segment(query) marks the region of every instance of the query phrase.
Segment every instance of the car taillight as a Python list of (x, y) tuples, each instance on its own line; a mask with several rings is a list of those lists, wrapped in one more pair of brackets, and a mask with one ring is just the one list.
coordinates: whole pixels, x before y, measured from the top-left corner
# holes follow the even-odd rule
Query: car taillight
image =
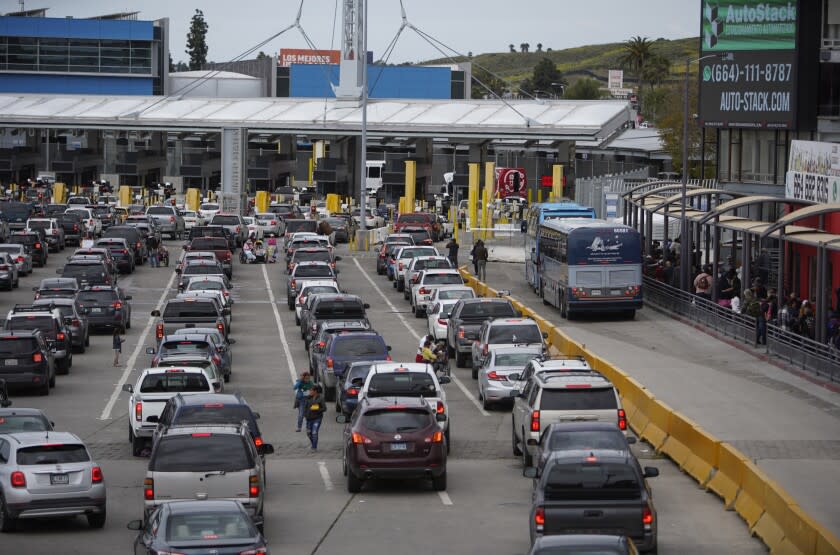
[(17, 488), (22, 488), (26, 487), (26, 478), (23, 472), (19, 471), (15, 471), (11, 473), (10, 479), (12, 487)]
[(141, 242), (138, 241), (136, 244), (136, 249), (141, 249), (142, 245), (141, 246)]
[(59, 341), (63, 341), (67, 338), (66, 337), (65, 333), (61, 332), (59, 332), (58, 334), (57, 332), (56, 339)]
[(496, 371), (492, 371), (487, 374), (487, 376), (488, 380), (497, 381), (506, 381), (506, 376), (497, 374), (497, 372)]
[(164, 324), (160, 323), (156, 325), (156, 336), (158, 340), (162, 340), (164, 336)]
[(403, 263), (399, 263), (399, 269), (401, 272), (404, 268), (404, 264)]
[(350, 387), (346, 392), (347, 395), (350, 396), (357, 396), (359, 392), (360, 391), (356, 388)]
[(144, 481), (144, 500), (154, 500), (155, 495), (154, 492), (154, 480), (151, 478), (146, 478)]
[(239, 553), (239, 555), (265, 555), (268, 553), (267, 548), (262, 547), (254, 549), (244, 551)]
[(224, 334), (224, 333), (225, 327), (224, 329), (224, 324), (220, 322), (216, 326), (219, 331)]
[(221, 364), (221, 360), (219, 356), (217, 355), (213, 355), (212, 358), (213, 362), (219, 365)]
[(41, 248), (41, 244), (38, 242), (36, 242), (34, 246), (34, 248), (39, 249)]
[(651, 510), (649, 506), (644, 506), (643, 511), (642, 522), (645, 527), (649, 529), (649, 528), (653, 523), (653, 515)]
[(332, 357), (327, 357), (326, 360), (326, 364), (327, 368), (333, 369), (334, 365), (334, 361)]
[(465, 338), (465, 332), (464, 328), (459, 328), (457, 334), (459, 338)]
[(78, 224), (73, 224), (72, 229), (74, 232), (79, 231), (79, 227)]
[(291, 286), (292, 290), (295, 290), (296, 288), (296, 280), (293, 279), (290, 284), (290, 288)]
[(387, 356), (386, 354), (386, 358), (385, 360), (389, 362), (391, 362), (393, 360), (390, 354), (388, 354)]
[(439, 430), (431, 434), (433, 435), (426, 438), (424, 439), (425, 443), (442, 443), (443, 441), (443, 432)]
[(41, 363), (43, 360), (43, 355), (39, 352), (37, 352), (32, 355), (32, 358), (33, 362), (37, 363)]
[(264, 442), (261, 437), (258, 436), (254, 438), (254, 443), (256, 447), (261, 447), (264, 443)]
[(240, 234), (241, 228), (240, 226), (236, 226), (235, 232)]
[(351, 437), (354, 444), (371, 444), (372, 442), (370, 439), (357, 432), (353, 432)]
[(80, 327), (82, 325), (80, 320), (76, 319), (74, 319), (71, 321), (71, 325), (76, 327)]
[(627, 429), (627, 425), (626, 414), (624, 409), (618, 409), (618, 425), (619, 429), (623, 431)]
[(134, 408), (135, 415), (135, 419), (138, 423), (142, 421), (142, 402), (136, 402)]
[(270, 225), (277, 225), (277, 221), (275, 220), (271, 220)]
[(9, 270), (9, 266), (5, 264), (0, 264), (0, 270)]
[(123, 304), (119, 301), (117, 301), (113, 303), (112, 306), (114, 309), (118, 310), (122, 309)]
[(544, 528), (545, 522), (545, 517), (544, 508), (540, 506), (536, 508), (534, 515), (534, 522), (537, 532), (542, 532)]
[(439, 318), (437, 321), (439, 325), (446, 326), (448, 326), (448, 320)]
[(230, 252), (231, 251), (229, 251), (225, 253), (225, 259), (226, 261), (230, 261), (232, 256)]
[(59, 232), (55, 229), (52, 230), (52, 235), (57, 235), (58, 233)]
[(438, 400), (436, 404), (436, 413), (439, 414), (444, 414), (445, 412), (445, 406), (442, 401)]
[(17, 262), (22, 263), (26, 260), (25, 259), (23, 256), (18, 256), (16, 260)]
[(531, 432), (540, 432), (540, 410), (534, 410), (531, 415), (530, 428)]
[(305, 304), (306, 300), (307, 297), (303, 295), (300, 295), (297, 300), (297, 304), (301, 305)]
[(419, 294), (425, 295), (431, 293), (431, 290), (424, 287), (421, 287), (419, 290)]
[(102, 470), (99, 466), (94, 466), (91, 470), (91, 479), (92, 483), (102, 483), (104, 478)]
[(170, 216), (169, 219), (170, 223), (174, 223), (176, 220), (174, 216)]

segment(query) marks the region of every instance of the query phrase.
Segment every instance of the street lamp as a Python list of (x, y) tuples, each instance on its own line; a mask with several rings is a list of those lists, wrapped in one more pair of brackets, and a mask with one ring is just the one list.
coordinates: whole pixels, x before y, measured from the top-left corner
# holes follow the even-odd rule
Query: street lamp
[(735, 58), (732, 53), (724, 53), (720, 54), (713, 54), (694, 59), (686, 59), (685, 63), (684, 84), (684, 110), (682, 156), (681, 208), (680, 206), (681, 221), (680, 242), (680, 288), (685, 291), (689, 289), (690, 283), (690, 258), (688, 226), (686, 215), (688, 171), (688, 138), (689, 116), (689, 72), (691, 63), (713, 58), (718, 58), (724, 61), (731, 61)]

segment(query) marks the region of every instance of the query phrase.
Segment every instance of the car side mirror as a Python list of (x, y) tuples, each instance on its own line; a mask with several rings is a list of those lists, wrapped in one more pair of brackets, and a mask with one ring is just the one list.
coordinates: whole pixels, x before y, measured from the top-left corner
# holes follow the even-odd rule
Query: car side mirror
[(273, 446), (274, 445), (265, 443), (258, 447), (258, 453), (262, 455), (270, 455), (274, 454), (275, 451)]
[(127, 383), (122, 385), (122, 391), (128, 392), (129, 393), (133, 393), (134, 391), (133, 386), (130, 384)]
[(56, 274), (61, 275), (63, 272), (63, 268), (60, 268), (56, 269)]
[(365, 309), (369, 309), (370, 307), (371, 306), (367, 303), (363, 303), (365, 304), (363, 305)]
[(230, 308), (224, 308), (222, 312), (223, 312), (223, 315), (228, 316), (232, 315), (231, 314), (231, 312)]
[(518, 373), (512, 373), (514, 374), (510, 374), (507, 376), (510, 381), (519, 381), (520, 377), (520, 374)]
[(541, 334), (543, 339), (548, 339), (549, 335), (547, 332), (542, 332), (542, 334)]
[(535, 467), (527, 467), (523, 469), (523, 476), (529, 478), (537, 478), (538, 476), (537, 468)]
[(150, 315), (154, 317), (160, 317), (160, 315), (161, 315), (159, 310), (155, 310), (151, 311)]
[(448, 376), (440, 376), (438, 380), (441, 385), (443, 385), (451, 383), (451, 378)]
[(341, 261), (342, 259), (342, 257), (341, 256), (337, 256), (333, 259), (337, 262), (337, 261)]
[(126, 295), (128, 296), (125, 296), (125, 300), (132, 300), (133, 298), (134, 297), (130, 295)]
[(159, 421), (159, 416), (157, 415), (151, 415), (146, 418), (146, 422), (154, 423), (158, 423)]
[(435, 418), (437, 422), (445, 422), (447, 419), (447, 415), (443, 413), (436, 413), (436, 414)]
[(236, 344), (236, 340), (232, 338), (229, 338), (228, 340), (228, 344), (231, 345), (232, 345)]
[(128, 522), (126, 526), (129, 530), (139, 531), (143, 529), (143, 521), (141, 520), (133, 520), (129, 522)]
[(626, 437), (627, 442), (629, 445), (636, 444), (637, 442), (636, 438), (632, 436), (627, 436), (629, 437)]
[(261, 418), (261, 416), (259, 412), (253, 412), (254, 419), (257, 420)]
[(340, 414), (336, 416), (336, 422), (342, 424), (348, 422), (348, 420), (347, 416), (343, 414)]
[(175, 271), (175, 273), (180, 275), (182, 272), (181, 268), (176, 268)]
[(659, 472), (658, 468), (654, 467), (644, 467), (644, 477), (647, 478), (659, 477)]
[(147, 347), (145, 351), (146, 353), (147, 354), (152, 355), (156, 354), (156, 352), (154, 348), (152, 347)]
[(392, 346), (388, 345), (387, 347), (387, 351), (390, 352), (392, 351)]
[(32, 291), (37, 292), (39, 291), (39, 287), (35, 286), (33, 288), (32, 286)]
[(340, 272), (340, 271), (337, 267), (335, 270), (334, 268), (334, 273), (337, 274), (341, 273)]

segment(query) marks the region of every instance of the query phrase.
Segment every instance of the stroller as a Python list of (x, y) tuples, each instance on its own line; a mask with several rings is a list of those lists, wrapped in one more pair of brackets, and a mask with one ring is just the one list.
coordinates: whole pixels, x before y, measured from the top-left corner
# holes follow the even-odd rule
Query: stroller
[(158, 248), (158, 259), (160, 264), (169, 267), (169, 252), (164, 245), (161, 244)]
[(262, 240), (258, 240), (255, 244), (254, 252), (255, 258), (254, 263), (267, 263), (267, 250)]

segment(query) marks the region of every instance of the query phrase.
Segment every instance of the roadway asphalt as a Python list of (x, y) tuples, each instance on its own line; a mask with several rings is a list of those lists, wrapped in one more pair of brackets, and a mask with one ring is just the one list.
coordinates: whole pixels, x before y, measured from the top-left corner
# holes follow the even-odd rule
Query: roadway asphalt
[(840, 483), (836, 478), (840, 469), (840, 394), (757, 358), (763, 352), (750, 346), (736, 347), (648, 307), (638, 312), (634, 322), (608, 316), (583, 316), (572, 321), (563, 320), (556, 308), (543, 305), (524, 280), (524, 264), (490, 262), (487, 269), (488, 281), (493, 288), (510, 290), (512, 295), (560, 327), (571, 337), (618, 366), (645, 385), (655, 396), (692, 419), (718, 438), (731, 442), (788, 491), (805, 510), (836, 534), (840, 534), (840, 515), (836, 501), (840, 494)]
[[(285, 276), (280, 265), (236, 265), (234, 273), (234, 372), (227, 391), (239, 390), (260, 414), (262, 431), (277, 453), (269, 458), (265, 530), (273, 553), (315, 553), (351, 555), (381, 551), (383, 544), (398, 553), (438, 552), (515, 554), (527, 552), (531, 481), (521, 476), (520, 462), (510, 451), (509, 410), (482, 411), (475, 396), (476, 386), (467, 369), (453, 369), (454, 382), (447, 386), (453, 439), (447, 492), (433, 492), (429, 485), (384, 483), (355, 495), (347, 494), (340, 463), (340, 425), (335, 423), (331, 407), (322, 426), (319, 452), (310, 454), (305, 434), (295, 433), (291, 386), (293, 376), (306, 368), (307, 358), (291, 311), (285, 307)], [(119, 390), (124, 381), (134, 382), (140, 370), (149, 362), (144, 347), (152, 344), (150, 312), (173, 292), (172, 270), (145, 267), (119, 281), (132, 297), (133, 325), (125, 339), (122, 368), (112, 368), (109, 335), (93, 336), (87, 354), (75, 356), (70, 376), (60, 376), (50, 397), (12, 395), (16, 407), (32, 406), (44, 409), (59, 429), (75, 432), (87, 442), (104, 471), (108, 492), (108, 520), (103, 530), (90, 530), (83, 519), (25, 522), (19, 531), (0, 538), (0, 553), (77, 553), (130, 552), (135, 533), (126, 529), (126, 523), (141, 516), (145, 459), (132, 457), (127, 439), (127, 395)], [(641, 446), (637, 454), (662, 472), (652, 483), (659, 520), (660, 554), (766, 553), (734, 513), (724, 511), (719, 499), (699, 489), (670, 462), (659, 458)], [(412, 360), (426, 321), (414, 318), (402, 298), (385, 279), (376, 275), (371, 254), (344, 254), (339, 277), (345, 291), (362, 295), (371, 306), (370, 319), (392, 347), (394, 360)], [(0, 309), (31, 300), (31, 287), (44, 277), (52, 276), (69, 251), (50, 257), (49, 266), (22, 280), (20, 290), (0, 294)], [(177, 246), (170, 244), (173, 260), (177, 259)]]

